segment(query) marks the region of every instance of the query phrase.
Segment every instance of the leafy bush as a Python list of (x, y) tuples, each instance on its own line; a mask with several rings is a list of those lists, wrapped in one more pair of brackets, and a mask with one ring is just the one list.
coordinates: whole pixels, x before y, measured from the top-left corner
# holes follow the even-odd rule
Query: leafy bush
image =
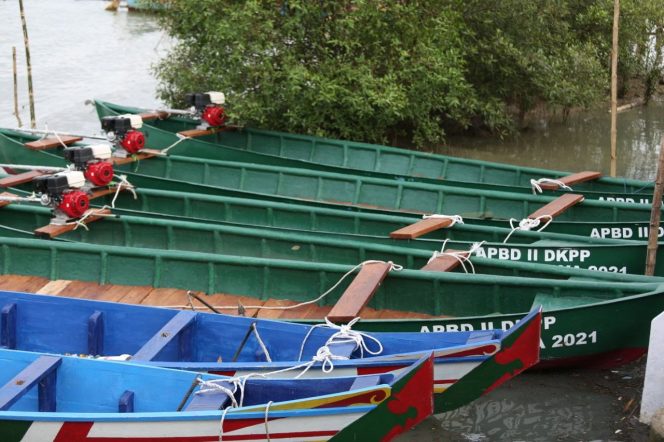
[[(391, 142), (397, 137), (405, 137), (420, 145), (442, 141), (446, 130), (479, 125), (497, 131), (510, 129), (511, 120), (507, 108), (517, 108), (523, 113), (539, 102), (563, 107), (588, 106), (605, 94), (608, 81), (607, 45), (610, 41), (612, 1), (544, 0), (412, 0), (286, 0), (278, 1), (252, 0), (172, 0), (162, 16), (163, 25), (178, 41), (170, 54), (155, 67), (161, 82), (159, 96), (174, 105), (180, 104), (185, 92), (220, 89), (226, 93), (232, 116), (241, 123), (280, 130), (378, 142)], [(622, 0), (635, 4), (624, 9), (637, 15), (625, 25), (627, 37), (622, 47), (625, 54), (624, 72), (633, 76), (637, 70), (630, 63), (639, 57), (626, 50), (646, 27), (643, 14), (636, 14), (636, 0)], [(662, 0), (642, 0), (637, 4), (656, 3)]]

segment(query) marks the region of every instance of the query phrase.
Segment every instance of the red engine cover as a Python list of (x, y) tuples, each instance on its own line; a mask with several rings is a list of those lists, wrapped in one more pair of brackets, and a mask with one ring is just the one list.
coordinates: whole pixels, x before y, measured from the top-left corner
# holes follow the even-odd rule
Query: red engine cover
[(58, 206), (59, 209), (71, 218), (79, 218), (89, 209), (90, 201), (88, 196), (84, 191), (75, 190), (63, 194), (62, 200)]
[(125, 150), (131, 154), (135, 154), (136, 153), (145, 147), (145, 138), (144, 134), (136, 130), (129, 130), (122, 140), (120, 144)]
[(218, 127), (223, 125), (226, 118), (224, 108), (219, 106), (207, 106), (203, 112), (201, 118), (208, 123), (211, 127)]
[(94, 163), (88, 165), (84, 173), (85, 177), (89, 181), (95, 186), (106, 186), (112, 181), (114, 174), (113, 165), (108, 162), (102, 161)]

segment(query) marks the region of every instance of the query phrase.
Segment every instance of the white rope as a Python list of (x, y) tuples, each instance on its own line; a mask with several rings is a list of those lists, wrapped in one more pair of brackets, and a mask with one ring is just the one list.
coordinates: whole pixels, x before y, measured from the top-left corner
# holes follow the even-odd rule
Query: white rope
[[(383, 347), (380, 341), (374, 337), (368, 334), (354, 330), (352, 330), (352, 326), (360, 320), (360, 317), (356, 317), (347, 324), (338, 325), (333, 323), (326, 316), (325, 323), (312, 326), (307, 333), (301, 345), (297, 360), (300, 361), (303, 355), (305, 345), (313, 331), (318, 328), (329, 328), (338, 331), (331, 335), (326, 342), (323, 347), (328, 347), (332, 344), (355, 343), (355, 349), (360, 349), (362, 359), (365, 351), (371, 355), (377, 355), (382, 353)], [(377, 344), (377, 350), (373, 351), (370, 349), (365, 341), (365, 337)]]
[(219, 442), (223, 442), (223, 431), (224, 433), (223, 427), (225, 419), (227, 413), (230, 409), (230, 407), (227, 407), (223, 410), (220, 422), (220, 427)]
[(482, 241), (478, 243), (473, 243), (469, 251), (461, 251), (445, 252), (444, 250), (450, 238), (444, 240), (440, 251), (434, 251), (432, 255), (429, 259), (427, 264), (431, 262), (437, 258), (441, 256), (449, 256), (454, 258), (459, 261), (460, 264), (465, 273), (468, 273), (468, 269), (465, 264), (468, 264), (472, 274), (475, 274), (474, 264), (470, 260), (471, 256), (479, 250), (483, 245), (487, 241)]
[(547, 220), (540, 228), (535, 231), (539, 232), (543, 230), (553, 221), (553, 217), (550, 215), (543, 215), (536, 218), (528, 218), (522, 219), (515, 227), (514, 222), (518, 221), (512, 217), (509, 222), (512, 229), (503, 242), (503, 243), (507, 243), (512, 234), (517, 231), (529, 231), (539, 227), (543, 220)]
[(115, 208), (115, 204), (120, 192), (124, 189), (129, 190), (132, 194), (134, 199), (137, 200), (137, 195), (135, 190), (135, 186), (128, 182), (126, 175), (115, 175), (119, 179), (114, 196), (111, 202), (111, 208)]
[(56, 138), (63, 147), (66, 148), (68, 147), (63, 141), (56, 131), (51, 132), (54, 134)]
[(37, 202), (41, 203), (42, 202), (41, 198), (37, 197), (34, 191), (31, 195), (22, 197), (20, 196), (4, 196), (0, 195), (0, 201), (8, 202), (12, 203), (13, 202)]
[(75, 230), (79, 227), (83, 227), (86, 231), (90, 231), (85, 221), (88, 218), (92, 216), (107, 217), (114, 217), (118, 216), (114, 214), (103, 213), (103, 211), (110, 208), (109, 206), (105, 205), (100, 208), (93, 210), (89, 210), (80, 218), (76, 220), (69, 222), (64, 223), (63, 225), (73, 225), (75, 226), (73, 230)]
[(543, 190), (540, 184), (552, 184), (556, 185), (563, 190), (572, 191), (573, 189), (561, 181), (560, 180), (545, 178), (541, 178), (537, 180), (531, 178), (530, 182), (533, 194), (543, 193)]
[(252, 330), (257, 339), (258, 342), (261, 349), (265, 355), (267, 360), (267, 362), (271, 363), (272, 361), (270, 355), (266, 346), (262, 340), (258, 332), (257, 327), (258, 326), (252, 325)]
[[(290, 306), (263, 306), (259, 305), (247, 306), (241, 306), (246, 310), (250, 309), (263, 310), (287, 310), (296, 309), (308, 305), (313, 304), (321, 300), (331, 293), (335, 289), (351, 274), (357, 269), (367, 264), (378, 263), (385, 263), (385, 261), (375, 260), (367, 260), (355, 266), (340, 278), (332, 287), (316, 298), (312, 300), (303, 302)], [(389, 271), (401, 271), (404, 267), (389, 261), (388, 262), (391, 266)], [(238, 308), (237, 306), (212, 306), (216, 309), (221, 310), (234, 310)]]
[(269, 442), (271, 441), (270, 437), (268, 421), (269, 410), (271, 405), (272, 405), (273, 401), (269, 401), (266, 406), (265, 411), (265, 428), (267, 441)]
[(169, 150), (170, 150), (176, 146), (180, 143), (186, 140), (192, 138), (178, 133), (176, 133), (177, 138), (179, 139), (169, 146), (159, 151), (161, 155), (167, 155)]
[(464, 224), (463, 218), (459, 215), (448, 215), (436, 214), (433, 214), (429, 215), (423, 215), (422, 219), (448, 219), (452, 221), (452, 225), (451, 223), (449, 227), (453, 227), (454, 225), (458, 223), (460, 224)]

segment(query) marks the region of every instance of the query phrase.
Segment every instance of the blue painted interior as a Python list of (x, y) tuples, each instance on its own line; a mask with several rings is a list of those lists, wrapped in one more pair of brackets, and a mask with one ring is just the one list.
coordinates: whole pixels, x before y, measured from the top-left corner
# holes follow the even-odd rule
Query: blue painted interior
[[(160, 332), (162, 328), (178, 314), (176, 310), (49, 296), (0, 291), (0, 307), (16, 303), (16, 349), (67, 354), (88, 354), (91, 349), (97, 349), (104, 355), (135, 354)], [(297, 360), (299, 351), (310, 326), (284, 322), (198, 312), (187, 328), (186, 349), (182, 349), (182, 339), (170, 339), (149, 359), (164, 362), (230, 362), (252, 322), (256, 322), (258, 333), (266, 345), (273, 361), (292, 362)], [(498, 330), (440, 333), (372, 333), (384, 346), (382, 356), (462, 346), (469, 342), (496, 342), (504, 333)], [(256, 338), (252, 333), (243, 347), (237, 359), (238, 363), (260, 363), (266, 360)], [(327, 328), (316, 328), (306, 342), (302, 360), (309, 360), (335, 331)], [(3, 318), (0, 341), (7, 340)], [(358, 349), (350, 355), (355, 359), (361, 355)], [(91, 319), (97, 312), (101, 313), (95, 321)], [(375, 344), (367, 341), (370, 347), (375, 349)]]
[[(205, 379), (223, 379), (223, 377), (135, 364), (70, 357), (63, 357), (53, 372), (56, 383), (54, 391), (55, 411), (59, 413), (120, 413), (124, 406), (124, 412), (146, 413), (159, 412), (175, 412), (196, 377), (200, 375)], [(324, 383), (319, 379), (299, 379), (277, 380), (249, 379), (245, 386), (244, 406), (265, 404), (269, 401), (280, 402), (343, 393), (351, 389), (356, 379), (352, 377), (326, 379)], [(40, 358), (43, 354), (8, 350), (0, 350), (0, 398), (8, 382)], [(6, 410), (12, 412), (35, 412), (39, 410), (39, 395), (36, 381), (26, 388), (23, 396), (10, 404)], [(391, 375), (379, 375), (375, 385), (391, 384), (395, 378)], [(8, 416), (0, 412), (0, 420)], [(239, 401), (239, 391), (235, 397)]]

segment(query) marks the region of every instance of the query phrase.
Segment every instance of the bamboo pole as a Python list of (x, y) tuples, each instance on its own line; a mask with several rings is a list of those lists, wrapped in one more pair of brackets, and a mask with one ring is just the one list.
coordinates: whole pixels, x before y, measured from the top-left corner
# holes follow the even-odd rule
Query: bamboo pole
[(611, 134), (610, 174), (612, 177), (616, 177), (617, 147), (617, 75), (618, 53), (619, 14), (620, 10), (619, 0), (614, 0), (613, 34), (612, 39), (611, 66)]
[(647, 249), (646, 268), (646, 276), (653, 276), (656, 262), (656, 255), (658, 247), (658, 238), (661, 212), (662, 208), (662, 194), (664, 190), (664, 135), (661, 142), (653, 198), (651, 216), (649, 227), (649, 233)]
[(31, 125), (32, 129), (36, 127), (36, 122), (34, 102), (34, 98), (32, 78), (32, 73), (28, 34), (24, 8), (23, 4), (23, 0), (19, 0), (19, 4), (24, 40), (26, 58), (28, 82), (29, 101)]
[(18, 125), (19, 127), (23, 125), (20, 117), (18, 103), (18, 97), (17, 74), (16, 48), (14, 45), (12, 48), (13, 72), (13, 79), (14, 89), (13, 93), (14, 103), (14, 115), (16, 116)]

